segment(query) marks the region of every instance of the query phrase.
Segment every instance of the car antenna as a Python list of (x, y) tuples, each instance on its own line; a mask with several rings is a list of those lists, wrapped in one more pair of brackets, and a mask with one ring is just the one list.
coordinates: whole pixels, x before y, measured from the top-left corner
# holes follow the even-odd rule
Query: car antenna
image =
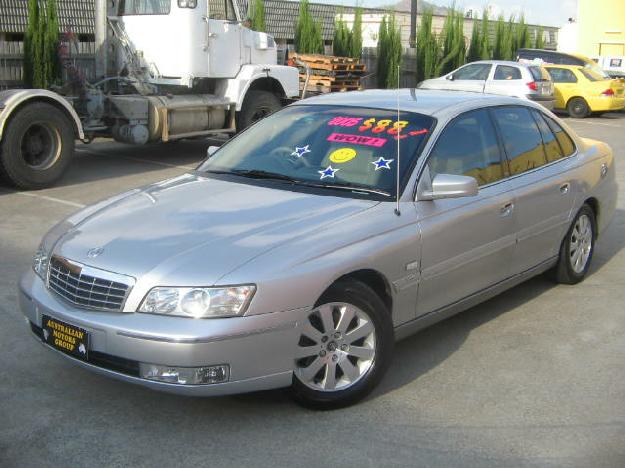
[[(400, 154), (401, 128), (398, 124), (398, 131), (396, 136), (397, 140), (397, 157), (396, 166), (396, 207), (394, 212), (397, 216), (401, 215), (399, 204), (400, 192), (399, 194), (400, 186)], [(397, 112), (397, 122), (401, 121), (400, 120), (399, 95), (400, 89), (400, 65), (397, 66), (398, 71), (397, 86), (396, 98)]]

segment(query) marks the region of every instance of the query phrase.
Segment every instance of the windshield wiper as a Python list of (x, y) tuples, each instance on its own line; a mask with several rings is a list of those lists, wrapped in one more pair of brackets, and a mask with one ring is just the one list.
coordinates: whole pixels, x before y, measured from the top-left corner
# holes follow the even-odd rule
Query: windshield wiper
[(343, 190), (347, 190), (355, 192), (361, 192), (380, 195), (389, 197), (392, 195), (388, 192), (380, 189), (375, 189), (356, 184), (345, 182), (338, 184), (330, 184), (316, 183), (300, 182), (300, 184), (312, 187), (332, 189)]
[(300, 181), (291, 177), (287, 175), (262, 170), (254, 169), (237, 169), (230, 171), (230, 173), (246, 177), (257, 179), (265, 179), (280, 180), (289, 182), (294, 183), (299, 183)]

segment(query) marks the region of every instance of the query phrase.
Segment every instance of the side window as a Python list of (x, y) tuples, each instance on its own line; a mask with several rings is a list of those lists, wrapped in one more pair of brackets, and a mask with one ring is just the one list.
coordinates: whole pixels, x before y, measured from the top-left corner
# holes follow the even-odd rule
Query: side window
[(549, 117), (545, 115), (545, 119), (549, 126), (555, 135), (562, 149), (565, 158), (566, 157), (570, 156), (575, 152), (576, 148), (574, 143), (572, 139), (556, 121)]
[(213, 19), (226, 20), (236, 20), (236, 16), (234, 12), (234, 8), (231, 0), (209, 0), (209, 18)]
[(510, 164), (510, 171), (512, 175), (520, 174), (546, 164), (546, 160), (541, 135), (535, 122), (528, 109), (523, 107), (501, 107), (493, 110), (496, 121), (499, 127), (506, 151)]
[(517, 67), (504, 65), (497, 65), (494, 76), (494, 80), (516, 80), (522, 78), (520, 70)]
[(454, 80), (486, 80), (490, 71), (491, 65), (489, 64), (473, 64), (462, 67), (453, 74)]
[(444, 130), (438, 140), (428, 160), (428, 167), (433, 178), (436, 174), (443, 174), (464, 175), (474, 177), (480, 186), (495, 182), (503, 178), (503, 171), (497, 138), (491, 119), (486, 110), (476, 110), (462, 115), (450, 123)]
[(549, 68), (549, 72), (551, 76), (554, 83), (575, 83), (578, 81), (576, 76), (570, 70), (561, 68)]
[(543, 141), (547, 162), (552, 162), (562, 158), (563, 157), (562, 150), (559, 143), (554, 134), (542, 116), (542, 113), (537, 111), (532, 111), (538, 125)]

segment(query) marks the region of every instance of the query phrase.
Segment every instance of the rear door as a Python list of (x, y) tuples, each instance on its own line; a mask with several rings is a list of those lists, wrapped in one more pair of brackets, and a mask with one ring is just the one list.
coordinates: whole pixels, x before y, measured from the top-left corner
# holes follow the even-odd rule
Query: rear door
[(547, 69), (551, 77), (554, 84), (554, 96), (556, 100), (555, 107), (559, 109), (565, 109), (568, 101), (572, 96), (576, 95), (578, 79), (572, 71), (566, 68), (554, 67), (548, 67)]
[(516, 66), (499, 64), (495, 66), (494, 72), (491, 77), (487, 80), (485, 90), (486, 93), (520, 97), (524, 96), (528, 90), (525, 86), (520, 68)]
[(515, 229), (513, 212), (514, 196), (513, 184), (505, 178), (506, 174), (496, 133), (488, 110), (481, 109), (462, 114), (449, 123), (438, 139), (428, 157), (425, 170), (421, 177), (431, 179), (438, 174), (467, 175), (476, 179), (480, 188), (478, 196), (416, 202), (422, 239), (421, 274), (417, 311), (417, 315), (422, 315), (442, 308), (465, 298), (508, 277), (515, 247)]
[(493, 115), (502, 139), (509, 164), (510, 180), (514, 182), (515, 198), (515, 217), (517, 236), (517, 247), (514, 254), (513, 273), (521, 273), (538, 265), (557, 255), (560, 244), (568, 225), (574, 200), (571, 184), (570, 159), (564, 157), (564, 152), (558, 140), (542, 116), (542, 113), (523, 106), (506, 106), (492, 109)]

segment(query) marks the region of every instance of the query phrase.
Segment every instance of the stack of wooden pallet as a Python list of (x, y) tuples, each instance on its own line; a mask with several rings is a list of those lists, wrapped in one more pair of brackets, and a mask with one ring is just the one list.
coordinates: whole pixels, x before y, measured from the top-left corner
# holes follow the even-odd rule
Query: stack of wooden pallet
[(308, 81), (307, 94), (326, 93), (330, 92), (349, 91), (362, 89), (360, 81), (366, 71), (366, 66), (357, 59), (346, 57), (342, 57), (311, 54), (294, 54), (292, 57), (294, 64), (299, 69), (300, 85), (300, 90), (303, 89), (306, 78), (306, 66), (308, 67), (310, 75)]

